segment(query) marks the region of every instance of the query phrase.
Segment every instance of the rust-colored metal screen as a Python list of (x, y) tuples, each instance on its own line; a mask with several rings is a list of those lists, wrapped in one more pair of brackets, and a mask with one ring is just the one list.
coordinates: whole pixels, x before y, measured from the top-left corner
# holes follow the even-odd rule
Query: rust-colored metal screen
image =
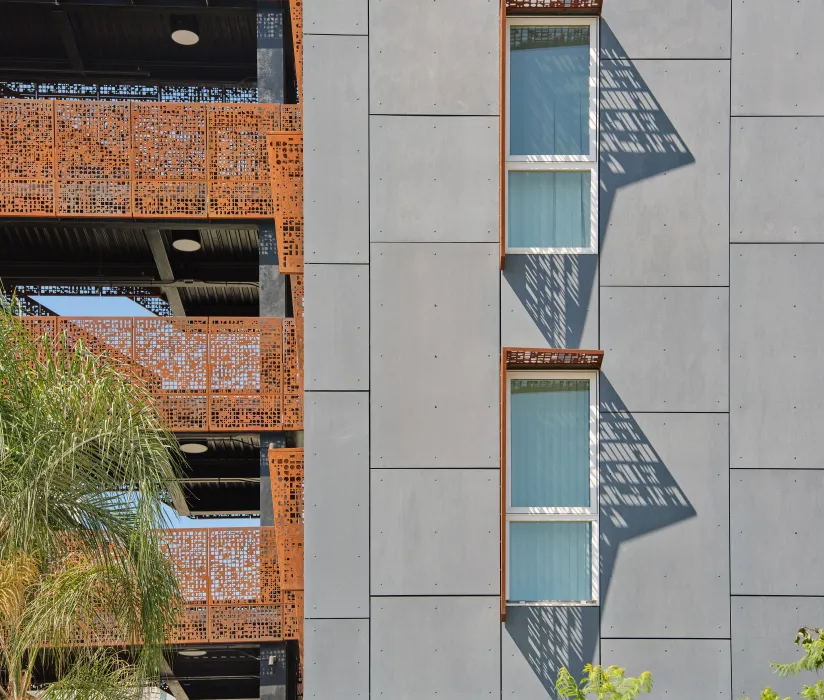
[(269, 465), (280, 577), (280, 583), (283, 606), (283, 634), (285, 639), (297, 639), (301, 646), (301, 659), (303, 659), (302, 646), (303, 638), (304, 540), (304, 449), (269, 449)]
[(291, 292), (293, 315), (296, 317), (303, 317), (304, 313), (304, 274), (293, 274), (289, 276)]
[(133, 103), (131, 107), (134, 199), (133, 212), (135, 217), (148, 218), (206, 218), (208, 212), (206, 155), (207, 149), (207, 123), (206, 104)]
[(64, 334), (71, 346), (80, 341), (94, 353), (117, 365), (144, 382), (173, 431), (248, 431), (295, 429), (303, 424), (302, 397), (302, 324), (293, 319), (267, 318), (233, 318), (159, 317), (118, 318), (28, 317), (23, 319), (34, 335), (58, 338)]
[(22, 216), (53, 215), (55, 207), (54, 176), (54, 101), (0, 100), (0, 212), (16, 211)]
[(302, 0), (289, 0), (291, 26), (292, 32), (295, 70), (299, 101), (302, 101), (302, 82), (303, 66), (302, 62), (303, 54), (302, 48), (303, 34)]
[(55, 140), (57, 175), (57, 215), (63, 217), (91, 216), (96, 217), (127, 217), (131, 215), (131, 179), (130, 104), (112, 101), (55, 101)]
[(507, 12), (511, 14), (526, 13), (553, 14), (566, 14), (599, 15), (602, 9), (603, 0), (505, 0)]
[[(0, 216), (26, 216), (232, 219), (269, 218), (273, 212), (266, 134), (281, 130), (281, 106), (276, 104), (219, 104), (60, 100), (43, 101), (7, 99), (0, 101)], [(300, 109), (292, 105), (286, 114), (287, 130), (300, 129)]]
[(280, 572), (280, 583), (282, 590), (303, 590), (303, 522), (304, 500), (303, 492), (304, 476), (304, 457), (302, 449), (270, 449), (269, 454), (270, 475), (275, 526), (277, 534), (277, 547)]
[(599, 370), (602, 364), (604, 352), (599, 350), (557, 349), (537, 348), (504, 348), (503, 353), (505, 361), (506, 369), (584, 369)]
[(271, 527), (260, 528), (192, 529), (171, 530), (166, 533), (166, 546), (177, 573), (184, 606), (180, 621), (168, 642), (178, 644), (198, 643), (278, 641), (283, 639), (283, 613), (275, 541), (275, 530)]
[(289, 318), (284, 320), (284, 337), (283, 404), (284, 408), (283, 425), (283, 430), (303, 430), (304, 417), (303, 404), (304, 381), (303, 376), (304, 352), (304, 323), (303, 318)]
[(285, 274), (302, 273), (304, 260), (303, 215), (304, 202), (303, 197), (303, 134), (294, 132), (278, 132), (268, 135), (269, 161), (271, 165), (271, 173), (275, 224), (280, 272)]

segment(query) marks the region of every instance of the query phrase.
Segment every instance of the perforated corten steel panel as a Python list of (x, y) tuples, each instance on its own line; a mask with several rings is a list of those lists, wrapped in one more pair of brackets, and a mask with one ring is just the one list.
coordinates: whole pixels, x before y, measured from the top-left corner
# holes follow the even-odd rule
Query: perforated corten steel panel
[(134, 213), (135, 217), (202, 218), (207, 217), (206, 126), (206, 104), (145, 103), (132, 103), (132, 130)]
[[(265, 134), (281, 130), (279, 104), (219, 104), (54, 100), (0, 100), (0, 214), (15, 216), (73, 216), (163, 218), (269, 218), (272, 214), (272, 195)], [(285, 130), (300, 130), (300, 108), (292, 105), (287, 109)]]
[(58, 216), (83, 216), (122, 217), (131, 215), (131, 160), (130, 103), (103, 101), (56, 101), (55, 106), (55, 134)]
[(303, 32), (302, 0), (289, 0), (293, 46), (295, 69), (299, 100), (302, 103), (302, 70), (303, 48), (302, 44)]
[(279, 268), (282, 273), (301, 273), (304, 267), (303, 213), (304, 204), (303, 191), (303, 133), (287, 132), (279, 132), (268, 135), (268, 144), (274, 206), (275, 227), (278, 249)]
[(304, 278), (303, 274), (291, 274), (289, 278), (290, 282), (293, 313), (295, 317), (303, 317), (304, 313)]
[(602, 7), (602, 0), (505, 0), (507, 12), (516, 14), (520, 12), (529, 13), (562, 13), (596, 15), (600, 14)]
[[(258, 528), (198, 529), (175, 529), (162, 532), (163, 547), (175, 570), (184, 605), (177, 624), (168, 634), (168, 642), (176, 644), (276, 641), (284, 640), (282, 600), (275, 542), (275, 529), (271, 527)], [(98, 613), (78, 628), (74, 643), (78, 645), (109, 646), (124, 644), (124, 640), (110, 616)], [(296, 595), (292, 592), (288, 597), (290, 633), (294, 634), (298, 604)]]
[(301, 105), (285, 104), (281, 106), (281, 120), (280, 131), (285, 132), (302, 132), (302, 126)]
[(304, 340), (304, 323), (302, 318), (284, 319), (284, 364), (283, 379), (284, 383), (283, 394), (283, 421), (284, 429), (303, 430), (303, 393), (304, 389), (303, 372), (304, 354), (303, 350)]
[(303, 591), (284, 591), (282, 595), (283, 601), (283, 638), (288, 639), (303, 640), (303, 623), (304, 595)]
[(269, 449), (269, 463), (275, 527), (280, 540), (280, 527), (285, 525), (302, 524), (304, 507), (303, 489), (304, 473), (304, 454), (303, 449)]
[(205, 182), (207, 178), (206, 167), (207, 134), (206, 129), (206, 104), (166, 103), (132, 103), (132, 145), (134, 161), (134, 180), (193, 181)]
[(29, 216), (54, 214), (54, 103), (50, 101), (0, 100), (0, 213), (7, 215)]
[[(272, 568), (262, 569), (262, 531), (256, 528), (211, 529), (209, 537), (209, 557), (210, 601), (212, 605), (241, 604), (250, 604), (261, 605), (278, 603), (280, 599), (280, 587), (277, 577), (272, 576)], [(270, 529), (264, 537), (273, 537), (276, 533)], [(269, 557), (274, 554), (270, 546), (265, 549)]]
[[(117, 318), (25, 317), (24, 321), (35, 336), (48, 335), (56, 342), (64, 333), (70, 346), (80, 340), (97, 356), (117, 363), (120, 368), (144, 382), (172, 431), (245, 431), (278, 430), (282, 428), (285, 406), (289, 413), (290, 425), (302, 425), (302, 334), (297, 331), (293, 319), (286, 324), (279, 318), (209, 318), (182, 317)], [(284, 368), (288, 365), (290, 398), (284, 400)]]
[(280, 129), (280, 106), (276, 104), (242, 105), (231, 104), (227, 105), (209, 105), (208, 110), (208, 169), (210, 184), (209, 216), (225, 218), (243, 215), (257, 217), (272, 216), (271, 185), (266, 140), (266, 134)]
[(208, 584), (209, 570), (209, 530), (204, 528), (199, 530), (191, 529), (177, 529), (167, 530), (164, 534), (164, 548), (173, 563), (181, 595), (185, 603), (190, 606), (204, 606), (208, 603), (209, 588)]
[(600, 369), (603, 359), (603, 350), (594, 350), (531, 348), (503, 348), (506, 369)]

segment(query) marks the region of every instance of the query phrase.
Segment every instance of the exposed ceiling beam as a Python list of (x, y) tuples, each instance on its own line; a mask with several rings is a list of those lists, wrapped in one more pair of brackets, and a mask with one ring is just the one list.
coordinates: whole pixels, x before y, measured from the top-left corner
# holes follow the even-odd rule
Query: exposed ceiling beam
[(162, 657), (161, 672), (161, 676), (176, 700), (190, 700), (188, 695), (183, 688), (178, 680), (174, 677), (174, 673), (165, 656)]
[[(175, 278), (160, 230), (155, 228), (146, 228), (145, 233), (146, 239), (150, 247), (161, 281), (166, 282), (173, 282)], [(186, 316), (186, 311), (178, 288), (174, 287), (165, 287), (164, 292), (174, 316)]]
[(64, 46), (70, 66), (74, 72), (83, 73), (85, 70), (84, 65), (78, 49), (73, 29), (68, 15), (63, 10), (55, 10), (50, 15), (52, 24), (58, 33)]
[(155, 269), (155, 261), (138, 263), (72, 260), (68, 258), (59, 262), (51, 261), (30, 261), (22, 262), (0, 261), (0, 277), (9, 287), (11, 280), (43, 286), (54, 284), (80, 285), (84, 279), (95, 281), (87, 284), (109, 283), (113, 286), (124, 286), (128, 285), (153, 287), (230, 286), (258, 286), (259, 272), (257, 262), (187, 262), (185, 266), (178, 265), (178, 279), (164, 280)]
[[(11, 5), (20, 4), (57, 6), (70, 10), (94, 10), (103, 7), (119, 8), (137, 11), (179, 10), (191, 13), (209, 13), (247, 11), (254, 11), (257, 6), (257, 0), (0, 0), (0, 5)], [(284, 0), (263, 0), (275, 4), (279, 4)]]

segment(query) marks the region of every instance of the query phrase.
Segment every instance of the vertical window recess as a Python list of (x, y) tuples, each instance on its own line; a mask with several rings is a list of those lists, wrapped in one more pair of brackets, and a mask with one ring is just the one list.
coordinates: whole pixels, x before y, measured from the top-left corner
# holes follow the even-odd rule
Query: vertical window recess
[(505, 85), (506, 121), (504, 152), (505, 253), (597, 253), (598, 241), (597, 91), (598, 69), (598, 20), (586, 18), (509, 17), (505, 27)]
[(602, 351), (504, 348), (502, 355), (501, 378), (502, 485), (502, 618), (508, 605), (596, 605), (598, 600), (598, 374), (603, 356)]

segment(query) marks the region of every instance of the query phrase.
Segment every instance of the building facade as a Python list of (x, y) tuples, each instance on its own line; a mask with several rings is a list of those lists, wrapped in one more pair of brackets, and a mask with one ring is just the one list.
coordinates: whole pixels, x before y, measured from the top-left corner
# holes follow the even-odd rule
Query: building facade
[[(823, 411), (815, 366), (818, 353), (824, 122), (820, 2), (751, 0), (306, 0), (39, 0), (0, 4), (0, 276), (7, 293), (15, 293), (34, 330), (81, 339), (112, 360), (139, 370), (187, 451), (186, 503), (174, 504), (181, 516), (257, 516), (261, 527), (172, 532), (169, 540), (187, 602), (163, 686), (176, 700), (553, 699), (557, 670), (603, 662), (654, 675), (654, 698), (735, 700), (770, 685), (786, 696), (798, 686), (773, 675), (768, 663), (794, 659), (797, 627), (822, 624), (824, 600), (812, 537), (824, 515), (817, 495), (824, 475), (813, 440)], [(58, 317), (50, 298), (129, 297), (156, 316), (136, 319)]]
[[(577, 669), (590, 660), (653, 672), (656, 698), (754, 698), (766, 684), (788, 695), (800, 686), (773, 676), (768, 662), (795, 659), (794, 630), (822, 619), (824, 602), (807, 533), (819, 522), (821, 466), (813, 443), (821, 408), (816, 373), (820, 243), (818, 181), (824, 110), (818, 76), (823, 56), (812, 36), (824, 18), (820, 4), (810, 2), (605, 0), (598, 18), (596, 3), (505, 2), (483, 0), (311, 0), (305, 6), (306, 390), (306, 692), (322, 698), (548, 698), (560, 665)], [(504, 348), (604, 350), (600, 371), (538, 366), (501, 365)], [(597, 426), (594, 460), (586, 451), (587, 426)], [(551, 450), (566, 429), (566, 454)]]

